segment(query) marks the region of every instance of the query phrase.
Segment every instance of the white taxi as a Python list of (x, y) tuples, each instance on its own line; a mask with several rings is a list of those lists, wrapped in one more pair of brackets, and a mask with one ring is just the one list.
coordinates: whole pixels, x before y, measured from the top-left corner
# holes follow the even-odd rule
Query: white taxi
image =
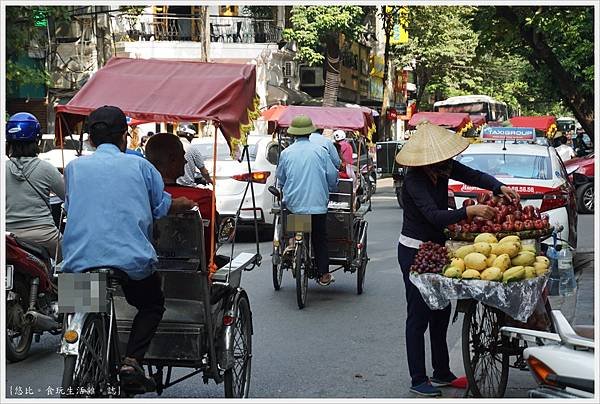
[[(486, 128), (482, 134), (482, 143), (472, 144), (455, 159), (465, 165), (489, 174), (516, 191), (521, 195), (523, 206), (531, 205), (548, 215), (550, 224), (556, 227), (562, 225), (564, 229), (560, 237), (568, 241), (571, 246), (576, 247), (577, 241), (577, 215), (575, 189), (568, 178), (568, 173), (554, 147), (536, 144), (535, 130), (522, 128)], [(486, 191), (450, 179), (449, 186), (449, 202), (461, 207), (466, 198), (474, 198)], [(552, 243), (552, 238), (545, 240), (546, 245)]]

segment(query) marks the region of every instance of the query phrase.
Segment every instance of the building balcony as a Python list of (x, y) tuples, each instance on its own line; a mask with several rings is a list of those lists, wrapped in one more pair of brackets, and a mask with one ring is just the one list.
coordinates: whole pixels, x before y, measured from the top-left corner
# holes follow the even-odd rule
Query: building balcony
[[(244, 16), (209, 16), (209, 34), (211, 43), (225, 42), (234, 43), (279, 43), (283, 37), (283, 28), (276, 25), (275, 21)], [(190, 41), (197, 42), (201, 40), (201, 20), (197, 17), (169, 16), (155, 15), (152, 21), (138, 22), (134, 26), (124, 27), (116, 33), (122, 41)]]

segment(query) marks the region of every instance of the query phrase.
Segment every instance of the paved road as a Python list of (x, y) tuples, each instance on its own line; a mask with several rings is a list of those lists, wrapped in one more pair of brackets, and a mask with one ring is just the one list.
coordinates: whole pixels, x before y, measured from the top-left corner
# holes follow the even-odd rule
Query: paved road
[[(334, 285), (324, 288), (310, 283), (307, 307), (300, 311), (296, 306), (295, 288), (291, 274), (285, 273), (282, 289), (276, 293), (273, 289), (271, 279), (270, 242), (266, 241), (259, 245), (264, 258), (261, 268), (243, 274), (243, 286), (249, 293), (254, 323), (252, 378), (250, 393), (252, 397), (287, 398), (414, 397), (408, 390), (409, 378), (405, 359), (404, 326), (406, 316), (404, 288), (396, 256), (396, 244), (402, 218), (388, 181), (383, 181), (373, 202), (373, 211), (368, 216), (369, 224), (368, 249), (371, 260), (368, 266), (364, 295), (356, 296), (356, 275), (337, 272)], [(46, 387), (60, 385), (62, 365), (60, 356), (56, 354), (58, 337), (45, 336), (33, 349), (29, 359), (15, 364), (7, 364), (7, 395), (11, 388), (32, 386), (37, 397), (47, 397)], [(204, 384), (198, 375), (164, 391), (163, 397), (223, 397), (222, 385)], [(453, 369), (458, 375), (463, 373), (460, 351), (460, 320), (449, 327), (448, 339)], [(584, 223), (580, 230), (580, 241), (593, 240), (593, 224)], [(251, 242), (238, 245), (240, 251), (252, 251)], [(248, 241), (252, 232), (243, 232), (240, 237)], [(523, 372), (522, 377), (531, 377)]]

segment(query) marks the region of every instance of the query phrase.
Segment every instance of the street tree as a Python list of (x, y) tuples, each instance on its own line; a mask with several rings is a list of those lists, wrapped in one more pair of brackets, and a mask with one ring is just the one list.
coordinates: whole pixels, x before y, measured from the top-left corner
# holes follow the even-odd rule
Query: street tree
[(6, 87), (9, 92), (23, 85), (31, 85), (48, 84), (50, 79), (45, 66), (34, 67), (25, 61), (30, 51), (37, 51), (43, 54), (47, 54), (48, 48), (48, 23), (58, 23), (70, 21), (69, 7), (61, 6), (6, 6), (5, 22), (10, 20), (10, 24), (6, 24)]
[(590, 6), (585, 7), (543, 6), (506, 6), (480, 7), (473, 19), (473, 27), (479, 34), (479, 44), (491, 53), (502, 57), (508, 54), (519, 55), (527, 59), (535, 70), (538, 76), (556, 89), (565, 105), (570, 109), (585, 131), (593, 139), (594, 129), (594, 8)]
[(473, 31), (465, 22), (465, 17), (472, 12), (472, 7), (440, 6), (413, 6), (408, 8), (408, 23), (409, 41), (404, 44), (394, 45), (391, 50), (396, 65), (401, 67), (413, 64), (417, 82), (417, 90), (416, 101), (419, 108), (423, 107), (423, 97), (427, 89), (431, 93), (442, 95), (455, 83), (460, 83), (465, 76), (465, 69), (472, 64), (475, 57), (475, 50), (477, 43), (477, 37)]
[[(385, 39), (384, 50), (384, 62), (383, 85), (383, 96), (381, 114), (383, 121), (387, 123), (386, 117), (389, 106), (389, 84), (390, 47), (390, 41), (392, 32), (394, 28), (394, 25), (399, 23), (399, 17), (402, 6), (384, 6), (379, 7), (378, 17), (382, 20)], [(384, 129), (385, 138), (387, 138), (387, 134), (390, 126), (385, 124)]]
[(340, 79), (340, 58), (339, 33), (343, 34), (347, 40), (356, 39), (364, 29), (363, 19), (365, 14), (363, 8), (359, 6), (293, 6), (291, 19), (292, 27), (284, 30), (284, 38), (289, 41), (295, 41), (297, 45), (296, 59), (312, 66), (321, 64), (325, 62), (326, 71), (325, 88), (323, 99), (323, 106), (335, 106), (337, 101)]

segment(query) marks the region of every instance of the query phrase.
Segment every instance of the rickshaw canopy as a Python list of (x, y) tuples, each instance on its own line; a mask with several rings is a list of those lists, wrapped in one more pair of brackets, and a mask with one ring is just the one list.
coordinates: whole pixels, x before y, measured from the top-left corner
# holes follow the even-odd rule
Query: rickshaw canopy
[(552, 124), (556, 124), (556, 120), (554, 116), (518, 116), (510, 118), (510, 122), (513, 127), (531, 127), (544, 132), (548, 131)]
[(370, 110), (361, 108), (343, 107), (327, 107), (305, 106), (287, 106), (283, 112), (276, 118), (277, 127), (284, 128), (289, 127), (293, 118), (299, 115), (306, 115), (310, 117), (314, 126), (320, 129), (330, 128), (331, 129), (354, 130), (358, 131), (370, 141), (371, 135), (374, 131), (374, 122)]
[(445, 127), (449, 129), (457, 130), (463, 127), (472, 121), (470, 115), (466, 113), (432, 112), (418, 112), (411, 117), (408, 124), (409, 126), (416, 127), (421, 121), (426, 120), (433, 124)]
[(229, 64), (150, 59), (112, 58), (106, 65), (97, 71), (67, 104), (56, 106), (56, 131), (59, 136), (69, 133), (69, 129), (81, 122), (96, 108), (106, 105), (113, 105), (121, 108), (128, 117), (139, 122), (151, 122), (212, 121), (220, 128), (232, 151), (232, 155), (237, 154), (238, 146), (245, 143), (246, 134), (252, 129), (252, 120), (259, 116), (258, 101), (255, 95), (255, 87), (256, 77), (255, 66), (248, 64)]

